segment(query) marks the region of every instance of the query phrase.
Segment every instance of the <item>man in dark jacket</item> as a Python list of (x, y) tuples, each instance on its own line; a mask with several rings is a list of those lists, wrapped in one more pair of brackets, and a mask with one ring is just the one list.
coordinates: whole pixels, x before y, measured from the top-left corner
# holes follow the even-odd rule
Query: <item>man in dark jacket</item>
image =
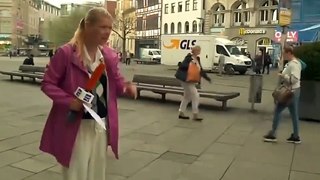
[(33, 56), (34, 58), (33, 54), (30, 54), (28, 58), (27, 58), (23, 61), (23, 65), (34, 65), (34, 63)]

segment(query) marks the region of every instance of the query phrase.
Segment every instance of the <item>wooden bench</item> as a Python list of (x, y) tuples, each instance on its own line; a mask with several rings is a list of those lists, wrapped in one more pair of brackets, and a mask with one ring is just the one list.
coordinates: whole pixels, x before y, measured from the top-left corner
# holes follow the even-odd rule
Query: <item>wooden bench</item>
[(159, 62), (158, 61), (154, 61), (149, 59), (136, 59), (132, 60), (134, 61), (138, 64), (159, 64)]
[[(137, 86), (137, 97), (139, 98), (141, 95), (141, 91), (150, 91), (161, 95), (162, 96), (162, 100), (165, 101), (167, 93), (183, 95), (184, 91), (180, 83), (176, 78), (168, 77), (151, 76), (143, 75), (134, 75), (133, 80), (133, 81)], [(225, 110), (227, 106), (227, 101), (236, 97), (240, 96), (240, 92), (223, 92), (207, 91), (199, 90), (200, 86), (197, 86), (200, 97), (211, 98), (216, 100), (222, 102), (222, 109)]]
[(26, 65), (22, 65), (20, 66), (19, 67), (19, 71), (10, 71), (12, 72), (6, 71), (0, 71), (1, 74), (8, 75), (10, 76), (10, 80), (13, 80), (13, 77), (16, 76), (21, 77), (21, 80), (24, 80), (24, 76), (25, 77), (31, 78), (35, 83), (36, 79), (43, 79), (44, 74), (45, 70), (45, 67), (39, 66)]

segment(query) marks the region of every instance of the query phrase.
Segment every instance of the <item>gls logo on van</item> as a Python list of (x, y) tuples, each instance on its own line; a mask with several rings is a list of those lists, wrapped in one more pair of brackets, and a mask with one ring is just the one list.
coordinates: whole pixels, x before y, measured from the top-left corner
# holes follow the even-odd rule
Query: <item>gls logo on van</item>
[(166, 46), (164, 41), (163, 46), (168, 49), (179, 49), (179, 48), (181, 49), (188, 50), (196, 44), (196, 40), (189, 40), (185, 39), (180, 41), (180, 39), (171, 39), (171, 44), (167, 45)]

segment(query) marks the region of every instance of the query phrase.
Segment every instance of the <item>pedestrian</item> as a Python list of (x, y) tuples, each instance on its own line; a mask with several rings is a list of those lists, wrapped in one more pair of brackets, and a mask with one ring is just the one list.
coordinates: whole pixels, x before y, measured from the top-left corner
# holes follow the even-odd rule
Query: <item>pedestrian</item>
[(34, 55), (32, 54), (31, 54), (23, 61), (23, 65), (30, 65), (34, 66), (34, 58), (33, 60)]
[(225, 56), (222, 54), (220, 54), (219, 59), (219, 74), (217, 75), (221, 76), (222, 76), (222, 75), (224, 68), (225, 60)]
[(199, 94), (196, 85), (200, 82), (200, 78), (198, 82), (189, 82), (187, 81), (188, 71), (190, 63), (195, 63), (199, 69), (199, 73), (200, 73), (199, 77), (201, 76), (205, 79), (211, 83), (211, 80), (203, 70), (201, 64), (199, 56), (201, 51), (201, 47), (200, 46), (196, 46), (192, 48), (191, 53), (188, 54), (179, 66), (175, 76), (178, 80), (180, 80), (182, 86), (184, 90), (184, 94), (180, 105), (179, 112), (179, 119), (190, 119), (189, 116), (185, 115), (186, 108), (190, 101), (192, 102), (192, 106), (193, 120), (200, 121), (204, 119), (198, 116), (199, 112), (198, 108), (199, 104)]
[(288, 107), (289, 111), (291, 115), (293, 127), (293, 132), (286, 142), (297, 143), (301, 143), (299, 135), (299, 113), (298, 115), (299, 109), (300, 87), (301, 70), (302, 70), (300, 61), (293, 54), (293, 47), (284, 47), (284, 58), (288, 60), (288, 62), (284, 70), (279, 75), (285, 85), (292, 88), (293, 93), (293, 97), (289, 104), (285, 105), (277, 103), (274, 112), (273, 122), (271, 131), (263, 137), (266, 142), (277, 142), (276, 133), (281, 118), (281, 114), (284, 109)]
[(50, 59), (51, 60), (54, 54), (53, 55), (53, 50), (50, 50), (48, 54), (48, 55)]
[[(118, 124), (117, 96), (124, 95), (132, 97), (136, 97), (136, 87), (129, 82), (125, 82), (118, 68), (118, 61), (116, 53), (109, 47), (102, 47), (108, 39), (112, 30), (113, 19), (111, 15), (103, 7), (96, 7), (89, 10), (86, 15), (81, 21), (71, 41), (59, 48), (51, 60), (43, 79), (41, 89), (46, 95), (52, 99), (53, 104), (43, 131), (40, 146), (41, 150), (54, 156), (63, 167), (62, 173), (64, 180), (106, 180), (106, 154), (107, 146), (110, 145), (114, 153), (116, 158), (118, 158), (118, 139), (119, 135)], [(91, 114), (84, 110), (83, 103), (73, 95), (78, 87), (84, 88), (89, 81), (90, 76), (97, 66), (101, 67), (101, 63), (105, 65), (104, 71), (97, 83), (95, 87), (91, 92), (94, 96), (91, 106), (92, 109), (105, 123), (106, 132), (93, 118)], [(68, 120), (67, 115), (71, 110), (79, 113), (74, 121)]]
[(261, 70), (263, 62), (262, 55), (262, 50), (259, 50), (256, 56), (255, 57), (254, 62), (255, 60), (255, 70), (256, 74), (261, 74)]
[(271, 73), (270, 72), (270, 66), (272, 63), (271, 56), (267, 53), (266, 53), (263, 51), (264, 52), (262, 58), (263, 56), (263, 67), (262, 74), (264, 74), (266, 67), (267, 69), (267, 74)]
[(126, 62), (125, 60), (126, 65), (130, 65), (131, 61), (131, 52), (130, 54), (129, 49), (126, 53)]

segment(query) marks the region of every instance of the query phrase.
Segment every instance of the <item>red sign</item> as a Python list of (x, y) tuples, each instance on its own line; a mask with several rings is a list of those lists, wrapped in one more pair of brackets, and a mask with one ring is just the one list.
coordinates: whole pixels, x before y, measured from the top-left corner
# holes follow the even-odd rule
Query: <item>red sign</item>
[[(298, 31), (288, 31), (287, 34), (287, 42), (298, 42)], [(276, 42), (280, 42), (281, 40), (282, 33), (280, 31), (276, 31), (275, 34), (274, 41)]]
[(22, 20), (17, 20), (16, 24), (16, 28), (19, 30), (23, 30), (24, 28), (24, 24)]

